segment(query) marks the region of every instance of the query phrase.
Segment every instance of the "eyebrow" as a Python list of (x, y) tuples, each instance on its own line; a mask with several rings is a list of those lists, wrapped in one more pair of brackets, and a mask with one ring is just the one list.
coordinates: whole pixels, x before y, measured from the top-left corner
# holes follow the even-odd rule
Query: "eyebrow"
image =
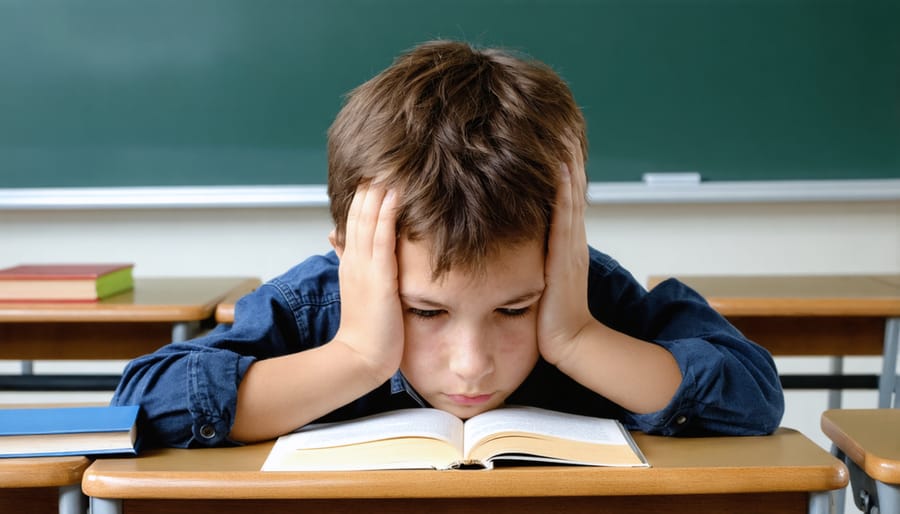
[[(401, 292), (400, 297), (402, 301), (432, 308), (445, 308), (446, 306), (438, 301), (432, 300), (423, 296), (411, 294), (402, 294)], [(543, 293), (543, 289), (532, 289), (498, 304), (501, 305), (509, 305), (524, 302), (538, 297)]]

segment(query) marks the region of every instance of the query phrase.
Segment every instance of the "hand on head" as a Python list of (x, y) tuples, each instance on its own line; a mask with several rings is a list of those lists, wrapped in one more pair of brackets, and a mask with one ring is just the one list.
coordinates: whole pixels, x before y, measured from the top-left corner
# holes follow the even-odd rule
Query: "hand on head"
[(586, 204), (586, 177), (581, 147), (574, 141), (568, 149), (569, 161), (561, 164), (559, 184), (550, 227), (545, 264), (545, 288), (540, 304), (538, 324), (538, 343), (541, 354), (548, 362), (557, 365), (571, 353), (580, 333), (593, 319), (588, 309), (587, 296), (589, 257), (585, 228), (584, 215)]
[(341, 316), (340, 327), (334, 339), (350, 347), (370, 363), (372, 371), (386, 380), (398, 369), (403, 354), (403, 321), (398, 286), (398, 272), (396, 254), (396, 218), (397, 194), (378, 184), (366, 183), (359, 186), (349, 208), (343, 246), (335, 245), (340, 258), (339, 275), (341, 299)]

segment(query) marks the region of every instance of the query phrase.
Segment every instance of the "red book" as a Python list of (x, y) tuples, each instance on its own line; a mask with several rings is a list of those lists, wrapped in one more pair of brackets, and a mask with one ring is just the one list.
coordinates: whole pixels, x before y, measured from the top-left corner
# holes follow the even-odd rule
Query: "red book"
[(0, 301), (94, 301), (133, 289), (133, 263), (90, 263), (88, 264), (26, 264), (0, 270)]

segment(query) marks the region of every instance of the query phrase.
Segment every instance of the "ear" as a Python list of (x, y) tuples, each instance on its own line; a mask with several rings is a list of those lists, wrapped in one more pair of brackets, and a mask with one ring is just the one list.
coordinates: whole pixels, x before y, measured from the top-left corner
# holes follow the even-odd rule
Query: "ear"
[(331, 245), (337, 254), (340, 259), (343, 252), (343, 246), (338, 244), (337, 239), (336, 233), (336, 229), (332, 229), (328, 235), (328, 239)]

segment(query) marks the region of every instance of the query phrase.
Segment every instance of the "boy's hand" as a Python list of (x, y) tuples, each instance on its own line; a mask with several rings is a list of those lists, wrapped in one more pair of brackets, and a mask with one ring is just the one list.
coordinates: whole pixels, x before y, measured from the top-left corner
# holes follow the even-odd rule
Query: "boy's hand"
[(365, 184), (358, 188), (349, 208), (343, 248), (337, 248), (340, 258), (339, 273), (341, 300), (341, 322), (334, 341), (343, 343), (355, 351), (372, 370), (379, 382), (386, 380), (399, 368), (404, 346), (404, 332), (398, 282), (398, 269), (395, 251), (396, 243), (396, 194), (376, 184)]
[(540, 353), (549, 363), (557, 365), (572, 354), (580, 333), (593, 319), (588, 309), (587, 292), (589, 257), (584, 220), (586, 184), (586, 177), (581, 149), (576, 143), (569, 147), (570, 161), (561, 165), (560, 180), (549, 233), (547, 256), (545, 262), (545, 289), (540, 303), (537, 334)]

